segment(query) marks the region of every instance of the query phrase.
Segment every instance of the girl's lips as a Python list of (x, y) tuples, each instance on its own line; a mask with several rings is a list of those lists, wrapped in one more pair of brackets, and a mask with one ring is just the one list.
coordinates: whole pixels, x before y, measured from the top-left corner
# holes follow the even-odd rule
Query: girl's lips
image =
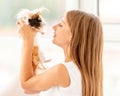
[(55, 37), (56, 36), (54, 31), (53, 37)]
[(52, 37), (55, 38), (55, 36)]

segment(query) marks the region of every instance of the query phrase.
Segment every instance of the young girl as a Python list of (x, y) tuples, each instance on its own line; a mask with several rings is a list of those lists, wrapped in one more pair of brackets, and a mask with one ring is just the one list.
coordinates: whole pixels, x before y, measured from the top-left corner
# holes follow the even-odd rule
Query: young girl
[(65, 60), (59, 64), (57, 64), (50, 68), (46, 69), (41, 73), (34, 76), (34, 72), (32, 64), (32, 52), (34, 40), (36, 33), (36, 31), (24, 23), (24, 21), (19, 21), (18, 25), (19, 31), (23, 39), (23, 53), (21, 65), (21, 72), (20, 77), (21, 85), (25, 92), (30, 94), (33, 93), (38, 93), (42, 96), (102, 96), (102, 89), (103, 91), (102, 84), (102, 59), (103, 39), (103, 35), (101, 23), (99, 19), (95, 16), (91, 14), (77, 10), (70, 10), (72, 11), (68, 11), (59, 23), (53, 26), (54, 34), (53, 43), (61, 47), (64, 51), (65, 56)]

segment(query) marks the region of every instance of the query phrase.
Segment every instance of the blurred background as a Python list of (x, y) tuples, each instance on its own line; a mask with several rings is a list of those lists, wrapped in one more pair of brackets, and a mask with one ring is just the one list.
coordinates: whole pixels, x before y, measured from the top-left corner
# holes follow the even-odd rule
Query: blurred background
[[(51, 64), (58, 62), (64, 59), (64, 56), (62, 50), (58, 47), (52, 44), (52, 34), (53, 32), (52, 27), (55, 23), (59, 22), (66, 11), (73, 9), (79, 9), (87, 12), (92, 13), (100, 17), (101, 20), (103, 25), (104, 37), (104, 43), (103, 60), (104, 76), (103, 80), (104, 86), (104, 96), (120, 96), (120, 44), (120, 11), (118, 11), (120, 8), (119, 3), (120, 5), (120, 0), (0, 0), (0, 93), (1, 93), (9, 87), (9, 86), (19, 74), (20, 61), (21, 47), (21, 40), (19, 35), (17, 31), (16, 23), (17, 19), (16, 18), (16, 14), (22, 9), (29, 9), (31, 10), (42, 7), (48, 8), (49, 12), (43, 12), (43, 16), (46, 22), (47, 23), (45, 29), (44, 27), (45, 35), (43, 36), (39, 35), (39, 44), (42, 51), (47, 59), (52, 59), (53, 61)], [(14, 96), (9, 94), (5, 96)], [(19, 95), (13, 95), (16, 96), (21, 96)]]

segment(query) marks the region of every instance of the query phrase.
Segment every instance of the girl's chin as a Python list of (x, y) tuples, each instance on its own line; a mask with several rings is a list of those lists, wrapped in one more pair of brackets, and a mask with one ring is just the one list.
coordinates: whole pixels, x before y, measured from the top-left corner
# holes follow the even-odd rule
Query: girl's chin
[(55, 36), (53, 36), (52, 40), (54, 43), (55, 39)]
[(58, 45), (55, 40), (54, 38), (52, 41), (53, 44)]
[(55, 45), (55, 41), (53, 37), (52, 41)]

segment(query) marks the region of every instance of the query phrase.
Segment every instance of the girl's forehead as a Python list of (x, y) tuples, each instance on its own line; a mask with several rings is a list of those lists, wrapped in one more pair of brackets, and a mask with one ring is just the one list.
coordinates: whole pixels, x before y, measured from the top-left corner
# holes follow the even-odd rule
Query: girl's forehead
[(61, 18), (65, 20), (66, 19), (66, 15), (65, 15)]
[(66, 16), (67, 15), (63, 16), (62, 21), (65, 23), (67, 23), (67, 19)]

